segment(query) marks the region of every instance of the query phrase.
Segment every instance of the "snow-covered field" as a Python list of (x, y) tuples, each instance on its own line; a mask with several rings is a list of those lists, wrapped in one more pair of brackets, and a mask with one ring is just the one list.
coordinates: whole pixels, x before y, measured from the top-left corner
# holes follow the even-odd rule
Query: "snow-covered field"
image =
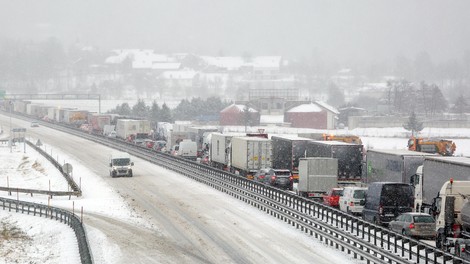
[[(80, 263), (76, 241), (72, 230), (67, 226), (53, 220), (31, 216), (0, 210), (0, 263)], [(111, 214), (110, 216), (142, 225), (146, 225), (140, 216), (135, 214), (119, 194), (109, 188), (102, 179), (65, 153), (60, 153), (51, 146), (46, 145), (42, 148), (62, 163), (69, 162), (74, 165), (74, 171), (80, 171), (81, 178), (75, 180), (85, 186), (82, 198), (70, 200), (66, 197), (55, 197), (49, 201), (44, 196), (40, 197), (23, 194), (17, 194), (21, 200), (31, 201), (46, 204), (50, 202), (55, 206), (77, 211), (83, 207), (87, 212)], [(43, 157), (27, 146), (26, 154), (22, 145), (18, 145), (10, 154), (10, 147), (0, 145), (0, 186), (4, 186), (61, 191), (68, 191), (68, 184), (52, 165)], [(389, 128), (387, 129), (363, 129), (348, 132), (360, 135), (366, 148), (385, 149), (406, 149), (407, 132), (400, 128)], [(118, 259), (120, 254), (119, 249), (108, 242), (105, 236), (97, 229), (87, 228), (89, 238), (92, 242), (101, 246), (100, 251), (93, 252), (95, 263), (113, 263), (113, 259)], [(456, 129), (447, 130), (439, 129), (432, 129), (422, 133), (432, 137), (443, 137), (454, 140), (457, 145), (457, 156), (470, 156), (470, 139), (463, 138), (470, 134), (470, 130)], [(17, 193), (10, 196), (5, 192), (1, 192), (0, 196), (16, 199)], [(335, 131), (339, 134), (344, 132)], [(266, 132), (270, 133), (269, 128)]]
[[(19, 213), (0, 210), (0, 263), (80, 263), (77, 242), (73, 230), (65, 224), (49, 219), (26, 215)], [(87, 212), (100, 213), (105, 213), (109, 216), (140, 224), (145, 225), (132, 211), (118, 194), (112, 190), (96, 175), (91, 172), (84, 166), (74, 161), (65, 154), (58, 152), (52, 147), (46, 144), (42, 148), (62, 163), (72, 163), (74, 171), (80, 171), (81, 178), (73, 179), (84, 184), (82, 198), (69, 200), (68, 197), (55, 197), (49, 200), (46, 196), (37, 194), (32, 197), (28, 194), (14, 193), (10, 196), (5, 192), (0, 192), (0, 196), (12, 199), (18, 198), (23, 201), (27, 201), (65, 208), (71, 211), (75, 209), (76, 215), (83, 207)], [(68, 191), (68, 184), (55, 167), (41, 155), (27, 145), (25, 154), (24, 145), (20, 144), (11, 150), (8, 146), (0, 146), (0, 186), (59, 191)], [(101, 246), (99, 254), (94, 254), (95, 263), (113, 263), (113, 259), (119, 257), (119, 250), (108, 243), (99, 230), (88, 227), (87, 231), (90, 240)]]

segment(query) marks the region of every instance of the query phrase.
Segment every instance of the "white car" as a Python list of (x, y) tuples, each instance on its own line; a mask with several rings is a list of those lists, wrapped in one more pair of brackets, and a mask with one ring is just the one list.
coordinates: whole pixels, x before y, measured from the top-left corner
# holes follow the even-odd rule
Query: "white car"
[(364, 187), (346, 186), (348, 187), (344, 187), (343, 194), (344, 195), (339, 198), (339, 206), (340, 210), (351, 214), (358, 214), (358, 215), (362, 214), (364, 202), (365, 200), (365, 194), (368, 188)]
[(117, 134), (115, 131), (112, 131), (108, 133), (107, 137), (110, 138), (116, 138)]

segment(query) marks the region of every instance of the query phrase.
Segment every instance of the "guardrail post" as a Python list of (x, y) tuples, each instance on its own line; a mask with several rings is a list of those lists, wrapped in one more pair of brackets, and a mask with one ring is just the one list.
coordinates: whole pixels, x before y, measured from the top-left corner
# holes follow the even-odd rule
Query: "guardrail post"
[(412, 257), (412, 242), (410, 238), (408, 245), (409, 243), (409, 258), (411, 261)]
[(405, 238), (403, 236), (401, 241), (402, 241), (401, 245), (402, 243), (401, 248), (401, 256), (404, 257), (405, 251), (404, 253), (405, 249), (405, 240), (404, 242)]
[(387, 249), (390, 250), (390, 231), (388, 231), (387, 234)]
[(374, 245), (377, 245), (377, 226), (374, 226), (373, 230), (374, 232)]

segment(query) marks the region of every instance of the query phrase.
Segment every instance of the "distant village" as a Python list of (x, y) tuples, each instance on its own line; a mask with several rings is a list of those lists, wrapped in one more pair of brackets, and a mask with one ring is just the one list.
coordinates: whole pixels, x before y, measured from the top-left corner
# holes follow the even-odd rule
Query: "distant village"
[[(107, 51), (98, 51), (91, 47), (76, 47), (61, 58), (66, 64), (55, 61), (44, 65), (26, 64), (18, 71), (5, 74), (0, 90), (13, 91), (18, 93), (55, 94), (99, 94), (102, 100), (122, 100), (135, 101), (143, 99), (147, 101), (167, 102), (195, 98), (219, 98), (224, 102), (233, 102), (227, 107), (216, 111), (220, 116), (219, 121), (221, 125), (246, 125), (243, 115), (248, 111), (250, 115), (251, 125), (270, 125), (324, 129), (365, 127), (402, 126), (413, 112), (427, 125), (450, 127), (454, 126), (462, 127), (462, 121), (466, 121), (470, 108), (462, 91), (458, 92), (441, 91), (445, 84), (459, 83), (454, 80), (442, 81), (439, 86), (433, 83), (411, 81), (389, 75), (366, 75), (347, 68), (326, 71), (308, 62), (302, 62), (277, 56), (254, 56), (247, 54), (240, 56), (207, 56), (185, 53), (162, 54), (150, 49), (122, 49)], [(29, 79), (22, 78), (23, 72), (32, 73)], [(49, 57), (54, 58), (57, 54), (50, 53)], [(445, 93), (455, 97), (447, 99)], [(459, 82), (465, 84), (466, 80)]]

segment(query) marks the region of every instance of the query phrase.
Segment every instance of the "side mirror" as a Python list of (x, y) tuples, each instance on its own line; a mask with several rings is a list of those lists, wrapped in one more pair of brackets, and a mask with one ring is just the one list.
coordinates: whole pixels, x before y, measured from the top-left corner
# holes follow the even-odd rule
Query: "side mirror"
[(129, 163), (132, 165), (130, 166), (134, 166), (134, 162)]

